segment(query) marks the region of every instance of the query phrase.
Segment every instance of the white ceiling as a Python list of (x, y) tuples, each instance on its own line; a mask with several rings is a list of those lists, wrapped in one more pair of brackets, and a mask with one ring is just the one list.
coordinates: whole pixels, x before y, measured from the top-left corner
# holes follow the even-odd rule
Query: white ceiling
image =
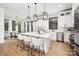
[[(4, 8), (5, 10), (6, 15), (11, 12), (12, 12), (16, 14), (17, 14), (17, 16), (21, 15), (22, 16), (27, 16), (27, 7), (29, 4), (30, 8), (30, 15), (32, 16), (34, 12), (34, 3), (0, 3), (0, 6)], [(46, 3), (46, 12), (47, 10), (48, 14), (51, 14), (59, 12), (59, 11), (67, 8), (71, 8), (72, 6), (72, 4), (70, 3)], [(44, 4), (42, 3), (38, 3), (37, 6), (37, 13), (40, 14), (42, 13), (43, 9), (44, 5), (43, 7)], [(8, 12), (9, 10), (10, 12)]]

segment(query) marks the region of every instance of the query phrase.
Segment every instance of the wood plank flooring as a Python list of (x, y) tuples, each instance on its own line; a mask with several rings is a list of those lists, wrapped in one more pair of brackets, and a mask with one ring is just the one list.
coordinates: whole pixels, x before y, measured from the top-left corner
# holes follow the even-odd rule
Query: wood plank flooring
[[(27, 51), (25, 51), (21, 52), (19, 48), (16, 48), (16, 44), (17, 40), (15, 38), (11, 38), (7, 40), (6, 39), (4, 44), (0, 44), (0, 56), (27, 56)], [(46, 56), (72, 56), (73, 54), (73, 50), (70, 46), (69, 44), (60, 42), (52, 41), (51, 42), (51, 47), (47, 53), (46, 52)]]

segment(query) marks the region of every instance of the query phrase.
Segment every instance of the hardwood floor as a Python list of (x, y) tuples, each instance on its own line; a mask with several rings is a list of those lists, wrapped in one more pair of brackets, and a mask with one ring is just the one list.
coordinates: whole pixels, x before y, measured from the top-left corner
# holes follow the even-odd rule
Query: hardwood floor
[[(19, 48), (16, 48), (16, 44), (17, 40), (13, 38), (11, 39), (6, 40), (4, 44), (0, 44), (0, 55), (3, 56), (27, 56), (27, 51), (25, 51), (21, 52)], [(46, 56), (72, 56), (73, 54), (73, 50), (70, 46), (69, 44), (65, 43), (52, 41), (51, 43), (51, 47), (47, 53), (46, 52)]]

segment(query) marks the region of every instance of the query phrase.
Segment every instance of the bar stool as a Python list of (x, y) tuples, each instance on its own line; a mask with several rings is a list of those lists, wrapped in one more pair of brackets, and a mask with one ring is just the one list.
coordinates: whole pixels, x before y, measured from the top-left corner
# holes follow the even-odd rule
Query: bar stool
[(23, 36), (20, 34), (16, 35), (18, 36), (17, 47), (20, 47), (20, 51), (23, 51)]
[(32, 46), (31, 55), (37, 56), (36, 55), (40, 56), (43, 55), (43, 52), (45, 56), (44, 49), (44, 39), (36, 38), (32, 38)]
[(27, 50), (27, 55), (30, 55), (30, 49), (31, 51), (30, 46), (30, 45), (32, 41), (31, 37), (27, 36), (23, 36), (24, 40), (23, 49), (26, 50)]

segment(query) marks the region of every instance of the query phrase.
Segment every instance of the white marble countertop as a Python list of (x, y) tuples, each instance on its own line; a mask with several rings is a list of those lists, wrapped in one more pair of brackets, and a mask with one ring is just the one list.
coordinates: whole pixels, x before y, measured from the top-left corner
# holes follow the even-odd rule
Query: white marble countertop
[(49, 39), (50, 37), (49, 33), (44, 33), (40, 34), (36, 32), (27, 32), (25, 33), (21, 33), (22, 35), (26, 35), (36, 37)]

